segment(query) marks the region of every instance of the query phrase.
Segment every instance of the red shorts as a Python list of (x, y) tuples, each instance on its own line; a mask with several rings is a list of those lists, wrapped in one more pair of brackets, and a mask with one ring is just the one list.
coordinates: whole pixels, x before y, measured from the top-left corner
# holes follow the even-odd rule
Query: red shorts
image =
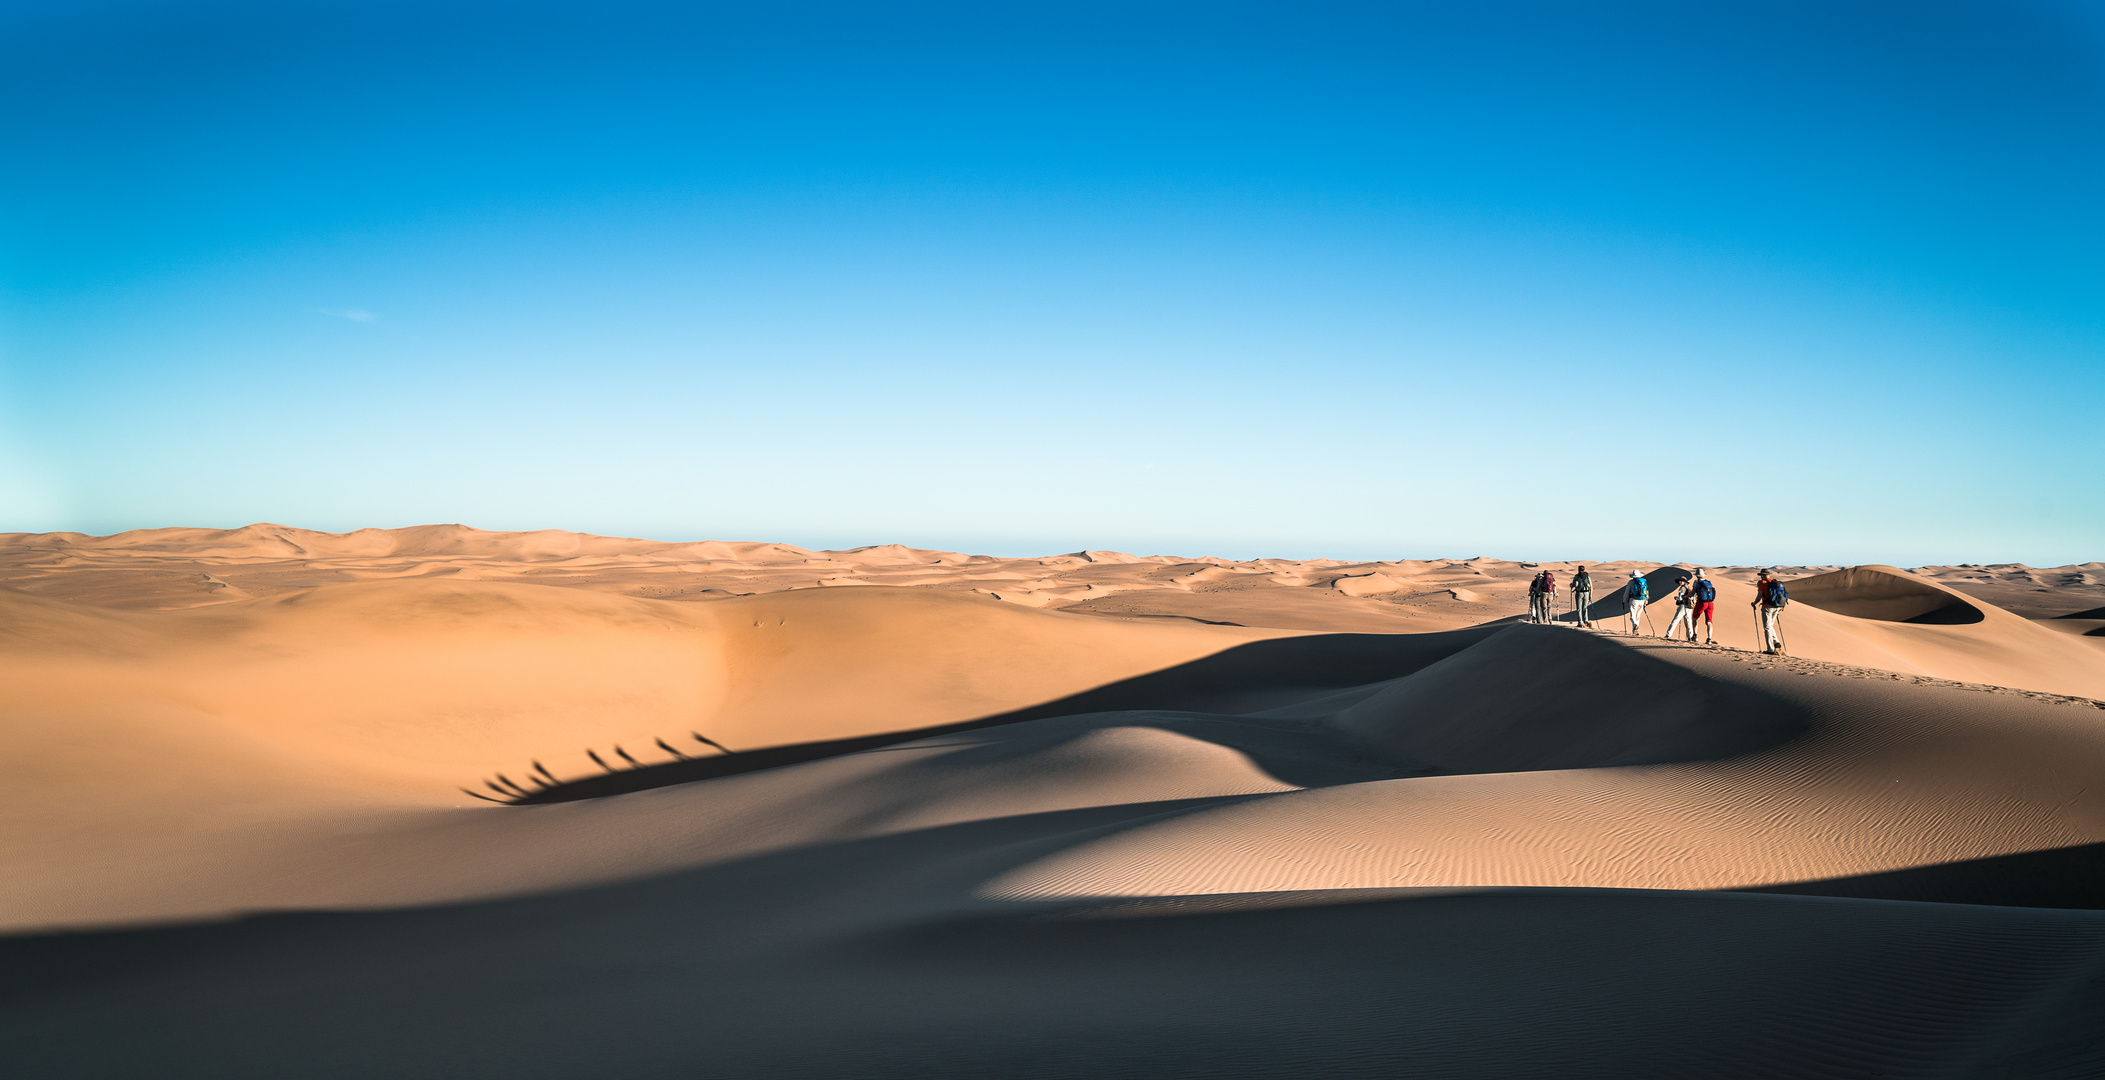
[(1693, 607), (1694, 616), (1699, 616), (1706, 622), (1713, 621), (1714, 602), (1697, 601)]

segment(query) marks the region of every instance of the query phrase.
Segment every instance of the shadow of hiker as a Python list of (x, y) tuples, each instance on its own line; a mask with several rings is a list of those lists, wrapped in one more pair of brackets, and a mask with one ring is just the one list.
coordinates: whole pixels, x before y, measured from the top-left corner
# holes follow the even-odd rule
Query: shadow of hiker
[(1156, 709), (1234, 716), (1322, 697), (1356, 686), (1408, 676), (1499, 632), (1499, 624), (1430, 634), (1330, 634), (1249, 642), (1219, 653), (1045, 703), (981, 718), (855, 737), (779, 745), (627, 768), (609, 768), (606, 773), (562, 781), (494, 802), (523, 806), (610, 796), (794, 764), (988, 726), (1080, 714)]
[[(561, 782), (506, 800), (515, 805), (576, 801), (755, 771), (1026, 721), (1082, 718), (1018, 737), (1050, 745), (1112, 726), (1161, 728), (1235, 750), (1282, 782), (1308, 788), (1437, 772), (1501, 772), (1706, 759), (1745, 753), (1797, 735), (1804, 725), (1796, 709), (1749, 706), (1750, 690), (1717, 686), (1668, 663), (1586, 636), (1574, 638), (1546, 628), (1495, 625), (1428, 635), (1324, 635), (1259, 642), (1029, 708), (950, 724), (675, 760)], [(1629, 686), (1648, 686), (1642, 704), (1628, 705)], [(979, 753), (969, 739), (949, 747), (945, 753)], [(1017, 748), (988, 742), (984, 751), (998, 757)]]
[(1504, 629), (1495, 625), (1429, 634), (1326, 634), (1251, 642), (1200, 659), (1012, 712), (907, 730), (694, 757), (621, 769), (602, 764), (608, 772), (546, 785), (522, 794), (493, 786), (509, 805), (535, 805), (599, 797), (767, 769), (984, 727), (1076, 714), (1142, 710), (1170, 710), (1233, 716), (1265, 710), (1415, 673)]

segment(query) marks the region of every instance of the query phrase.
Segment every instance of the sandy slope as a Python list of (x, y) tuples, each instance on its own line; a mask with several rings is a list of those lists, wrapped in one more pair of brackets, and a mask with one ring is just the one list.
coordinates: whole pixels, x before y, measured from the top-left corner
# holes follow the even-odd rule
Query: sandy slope
[[(1746, 574), (1723, 578), (1721, 649), (1499, 622), (1532, 567), (1479, 560), (1364, 565), (1147, 559), (1101, 552), (1022, 563), (892, 547), (820, 554), (778, 545), (660, 545), (563, 533), (483, 534), (451, 527), (335, 535), (252, 529), (11, 540), (13, 590), (0, 591), (1, 858), (0, 1055), (33, 1076), (1618, 1076), (2098, 1075), (2105, 1072), (2105, 812), (2105, 711), (2079, 698), (2105, 697), (2105, 652), (1928, 576), (1880, 566), (1795, 574), (1789, 661), (1752, 655)], [(653, 777), (720, 753), (695, 734), (739, 752), (866, 736), (911, 740), (782, 767), (547, 805), (497, 806), (458, 791), (496, 776)], [(636, 596), (625, 575), (711, 582), (685, 602)], [(171, 566), (187, 559), (247, 598), (182, 594)], [(984, 720), (991, 724), (913, 740), (914, 730)]]
[(1386, 755), (1444, 773), (1279, 795), (1191, 813), (1062, 851), (988, 885), (995, 896), (1133, 896), (1353, 888), (1501, 885), (1735, 889), (1838, 878), (2105, 841), (2105, 808), (2085, 801), (2105, 748), (2105, 714), (1931, 687), (1876, 685), (1742, 668), (1697, 650), (1631, 649), (1548, 630), (1517, 628), (1332, 713), (1305, 706), (1285, 711), (1342, 729)]
[[(0, 882), (6, 922), (201, 913), (190, 901), (162, 902), (203, 889), (232, 907), (304, 902), (304, 893), (253, 901), (230, 883), (255, 850), (297, 847), (307, 836), (358, 830), (342, 818), (483, 805), (458, 790), (500, 770), (526, 778), (537, 761), (559, 779), (603, 772), (588, 751), (616, 768), (719, 753), (692, 734), (734, 750), (915, 728), (1001, 714), (1279, 633), (1184, 623), (1116, 622), (1024, 609), (965, 595), (877, 588), (782, 593), (706, 604), (678, 604), (531, 585), (399, 581), (323, 588), (269, 599), (169, 612), (121, 612), (0, 592), (0, 669), (10, 750), (0, 767), (11, 810), (0, 822), (9, 863), (41, 868)], [(157, 881), (137, 886), (143, 866), (163, 867)]]

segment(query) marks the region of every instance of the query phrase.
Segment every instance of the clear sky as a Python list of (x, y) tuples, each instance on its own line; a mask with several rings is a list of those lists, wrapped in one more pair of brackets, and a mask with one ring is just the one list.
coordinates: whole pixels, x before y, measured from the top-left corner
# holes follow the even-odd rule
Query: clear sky
[(830, 547), (889, 541), (1010, 555), (1094, 548), (1229, 556), (1658, 558), (1732, 562), (2071, 562), (2105, 558), (2105, 12), (2095, 3), (1103, 3), (254, 3), (13, 2), (0, 6), (0, 532), (278, 523), (330, 530), (443, 522), (688, 539), (767, 539)]

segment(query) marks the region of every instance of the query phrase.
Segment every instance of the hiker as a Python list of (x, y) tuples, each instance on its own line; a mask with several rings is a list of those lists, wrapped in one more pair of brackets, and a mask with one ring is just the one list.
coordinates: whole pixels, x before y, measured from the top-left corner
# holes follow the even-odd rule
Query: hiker
[(1773, 577), (1769, 569), (1759, 571), (1756, 599), (1752, 606), (1756, 609), (1765, 653), (1773, 655), (1786, 655), (1780, 628), (1780, 614), (1789, 601), (1788, 593), (1782, 582)]
[(1713, 618), (1716, 587), (1699, 566), (1692, 583), (1694, 605), (1691, 610), (1689, 640), (1694, 641), (1696, 619), (1700, 618), (1704, 629), (1705, 644), (1714, 644)]
[(1554, 589), (1554, 579), (1548, 570), (1541, 570), (1531, 581), (1529, 588), (1529, 621), (1538, 624), (1550, 622), (1551, 604), (1551, 595)]
[(1541, 603), (1541, 623), (1546, 624), (1554, 623), (1554, 599), (1556, 592), (1556, 579), (1553, 571), (1545, 569), (1541, 572), (1540, 580), (1542, 588)]
[(1685, 625), (1687, 632), (1687, 640), (1692, 643), (1695, 639), (1694, 610), (1694, 577), (1692, 573), (1690, 576), (1681, 578), (1677, 583), (1674, 599), (1676, 611), (1666, 636), (1669, 640), (1675, 639)]
[(1583, 627), (1591, 627), (1592, 623), (1589, 617), (1591, 598), (1591, 580), (1589, 571), (1581, 564), (1576, 570), (1570, 582), (1569, 589), (1578, 624)]
[(1630, 574), (1630, 580), (1625, 587), (1625, 595), (1627, 612), (1630, 623), (1630, 632), (1632, 636), (1640, 636), (1642, 632), (1642, 619), (1649, 596), (1647, 579), (1637, 570), (1633, 569)]

